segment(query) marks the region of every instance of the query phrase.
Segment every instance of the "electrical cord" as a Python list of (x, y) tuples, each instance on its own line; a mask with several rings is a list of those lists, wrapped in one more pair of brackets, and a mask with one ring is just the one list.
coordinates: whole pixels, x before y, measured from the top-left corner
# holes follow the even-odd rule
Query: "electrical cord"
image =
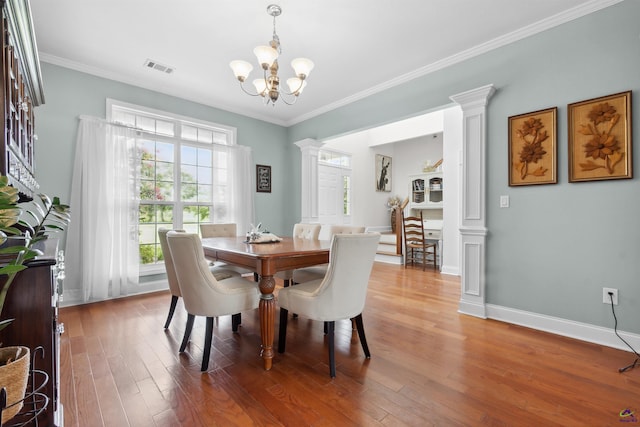
[(624, 367), (618, 369), (618, 372), (622, 373), (634, 368), (640, 363), (640, 356), (632, 346), (625, 340), (620, 336), (617, 330), (618, 321), (615, 312), (613, 300), (613, 294), (609, 291), (609, 297), (610, 297), (612, 313), (614, 318), (614, 332), (619, 339), (628, 346), (635, 355), (636, 359), (631, 364)]

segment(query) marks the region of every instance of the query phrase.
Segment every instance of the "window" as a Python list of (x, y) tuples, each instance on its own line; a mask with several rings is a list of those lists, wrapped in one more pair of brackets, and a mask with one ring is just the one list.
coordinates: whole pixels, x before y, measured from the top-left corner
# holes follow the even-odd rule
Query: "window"
[(198, 233), (200, 223), (232, 221), (225, 203), (228, 198), (228, 154), (218, 147), (235, 145), (235, 133), (233, 129), (212, 123), (203, 122), (126, 104), (111, 101), (108, 110), (111, 114), (110, 121), (122, 123), (140, 130), (140, 147), (141, 152), (140, 175), (139, 241), (141, 273), (152, 273), (157, 270), (154, 266), (164, 261), (157, 233), (159, 228), (183, 229), (189, 232)]
[(343, 175), (343, 216), (351, 216), (351, 179), (350, 175)]
[(319, 221), (323, 223), (339, 224), (345, 224), (350, 223), (350, 219), (352, 206), (351, 202), (352, 196), (351, 167), (351, 154), (334, 151), (324, 149), (318, 151), (319, 181), (319, 188), (322, 195), (319, 201)]
[(349, 169), (351, 166), (351, 157), (349, 154), (341, 153), (333, 151), (319, 150), (318, 157), (318, 162), (323, 163), (328, 165), (337, 166)]

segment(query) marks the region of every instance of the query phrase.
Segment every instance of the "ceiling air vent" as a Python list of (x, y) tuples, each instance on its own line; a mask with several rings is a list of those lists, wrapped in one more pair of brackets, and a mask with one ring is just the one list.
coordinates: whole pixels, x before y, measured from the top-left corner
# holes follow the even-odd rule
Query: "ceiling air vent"
[(144, 62), (144, 66), (167, 74), (171, 74), (174, 70), (174, 68), (166, 65), (161, 64), (155, 61), (148, 59)]

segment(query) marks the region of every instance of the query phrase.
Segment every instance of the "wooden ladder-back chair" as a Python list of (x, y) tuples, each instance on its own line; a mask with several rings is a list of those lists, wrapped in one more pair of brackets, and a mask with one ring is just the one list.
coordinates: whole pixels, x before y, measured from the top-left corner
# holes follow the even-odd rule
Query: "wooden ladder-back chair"
[(412, 265), (416, 263), (421, 263), (424, 271), (428, 262), (433, 264), (434, 269), (437, 269), (437, 244), (434, 242), (428, 242), (425, 238), (423, 217), (421, 211), (419, 216), (413, 216), (403, 217), (403, 225), (405, 248), (404, 261), (405, 269), (410, 261)]

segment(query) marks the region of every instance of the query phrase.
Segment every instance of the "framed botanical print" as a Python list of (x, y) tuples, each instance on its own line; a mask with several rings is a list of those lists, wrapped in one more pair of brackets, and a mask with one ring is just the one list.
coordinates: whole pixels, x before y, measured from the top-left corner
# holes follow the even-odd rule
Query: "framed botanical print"
[(261, 165), (256, 165), (256, 191), (258, 192), (271, 193), (271, 166)]
[(392, 188), (392, 158), (384, 155), (376, 154), (375, 159), (375, 163), (376, 191), (390, 192)]
[(509, 168), (509, 186), (515, 186), (541, 184), (557, 184), (557, 107), (547, 109), (509, 117), (509, 140), (508, 144)]
[(631, 90), (616, 94), (574, 103), (568, 105), (568, 127), (569, 181), (573, 182), (632, 178), (632, 144), (631, 121)]

